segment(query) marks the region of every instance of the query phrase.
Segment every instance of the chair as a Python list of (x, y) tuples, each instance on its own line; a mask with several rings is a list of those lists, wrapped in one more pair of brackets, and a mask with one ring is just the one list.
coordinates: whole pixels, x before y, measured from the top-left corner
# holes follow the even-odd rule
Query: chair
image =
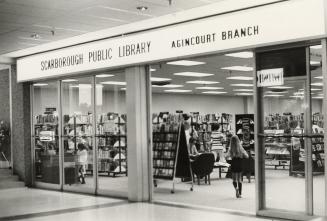
[(198, 185), (200, 185), (200, 179), (204, 177), (205, 177), (205, 182), (206, 184), (208, 179), (209, 186), (211, 184), (210, 181), (210, 175), (213, 171), (215, 159), (213, 153), (203, 153), (196, 157), (196, 159), (192, 162), (191, 163), (191, 169), (192, 167), (193, 176), (196, 175), (198, 181)]

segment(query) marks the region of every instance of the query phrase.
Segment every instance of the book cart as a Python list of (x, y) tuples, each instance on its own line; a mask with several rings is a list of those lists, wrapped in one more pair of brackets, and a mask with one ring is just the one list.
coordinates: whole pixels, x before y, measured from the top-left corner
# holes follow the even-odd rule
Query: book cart
[(171, 193), (175, 193), (175, 188), (176, 178), (178, 178), (190, 180), (191, 187), (190, 190), (193, 191), (193, 178), (190, 161), (189, 153), (187, 148), (187, 144), (186, 140), (185, 131), (182, 123), (174, 123), (170, 124), (166, 123), (160, 123), (158, 122), (153, 124), (153, 166), (154, 172), (153, 176), (154, 180), (154, 186), (157, 187), (157, 180), (172, 180), (172, 186)]

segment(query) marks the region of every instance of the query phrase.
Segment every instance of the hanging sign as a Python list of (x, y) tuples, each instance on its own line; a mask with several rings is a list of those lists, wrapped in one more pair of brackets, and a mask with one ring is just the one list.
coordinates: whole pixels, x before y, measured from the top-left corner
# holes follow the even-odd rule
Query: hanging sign
[(145, 64), (165, 60), (180, 59), (185, 56), (197, 56), (209, 53), (219, 53), (232, 50), (241, 50), (248, 48), (278, 44), (287, 42), (307, 40), (326, 37), (325, 14), (324, 0), (300, 0), (298, 1), (287, 1), (224, 14), (164, 27), (118, 37), (101, 40), (70, 47), (25, 57), (17, 60), (17, 78), (18, 82), (57, 77), (95, 70)]
[(284, 84), (284, 80), (283, 77), (284, 73), (283, 68), (279, 68), (275, 69), (268, 69), (257, 71), (257, 86), (260, 87), (275, 86), (279, 86)]

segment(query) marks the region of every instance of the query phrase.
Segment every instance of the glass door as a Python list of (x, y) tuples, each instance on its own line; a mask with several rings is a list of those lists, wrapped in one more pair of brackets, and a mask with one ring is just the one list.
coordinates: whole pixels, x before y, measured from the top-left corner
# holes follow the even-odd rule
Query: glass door
[(45, 186), (48, 188), (52, 187), (58, 189), (60, 188), (60, 160), (59, 137), (58, 130), (59, 126), (58, 103), (58, 82), (39, 82), (33, 84), (31, 88), (31, 93), (33, 102), (32, 105), (32, 127), (33, 155), (34, 160), (33, 171), (33, 180), (35, 185), (40, 187)]
[(258, 105), (259, 124), (258, 129), (259, 150), (262, 164), (258, 170), (262, 176), (263, 184), (263, 199), (260, 209), (272, 209), (275, 211), (300, 214), (312, 215), (312, 201), (309, 200), (312, 193), (312, 164), (310, 156), (312, 151), (311, 138), (312, 132), (311, 91), (311, 85), (309, 58), (309, 47), (299, 47), (258, 53), (256, 55), (256, 62)]
[(61, 102), (62, 109), (61, 113), (62, 117), (62, 137), (63, 159), (63, 189), (81, 192), (95, 193), (95, 184), (93, 162), (94, 151), (93, 132), (94, 131), (93, 122), (94, 113), (93, 109), (94, 105), (93, 92), (93, 77), (85, 77), (83, 78), (66, 79), (61, 81), (61, 95), (62, 99)]
[(127, 134), (126, 125), (127, 121), (126, 112), (126, 87), (125, 72), (120, 72), (102, 73), (95, 76), (96, 88), (95, 96), (96, 108), (96, 125), (97, 175), (97, 191), (99, 194), (112, 195), (123, 197), (127, 197), (128, 190), (127, 155)]

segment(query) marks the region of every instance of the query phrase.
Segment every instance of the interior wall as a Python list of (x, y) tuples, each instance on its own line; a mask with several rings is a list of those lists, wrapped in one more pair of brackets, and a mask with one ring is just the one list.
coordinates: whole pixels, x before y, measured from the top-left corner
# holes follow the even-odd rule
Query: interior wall
[[(304, 100), (294, 99), (278, 99), (266, 98), (264, 102), (264, 109), (265, 115), (274, 114), (279, 113), (277, 114), (282, 114), (287, 112), (291, 112), (294, 115), (298, 115), (304, 112), (303, 101)], [(312, 112), (315, 113), (317, 112), (322, 113), (322, 100), (318, 99), (312, 99)]]

